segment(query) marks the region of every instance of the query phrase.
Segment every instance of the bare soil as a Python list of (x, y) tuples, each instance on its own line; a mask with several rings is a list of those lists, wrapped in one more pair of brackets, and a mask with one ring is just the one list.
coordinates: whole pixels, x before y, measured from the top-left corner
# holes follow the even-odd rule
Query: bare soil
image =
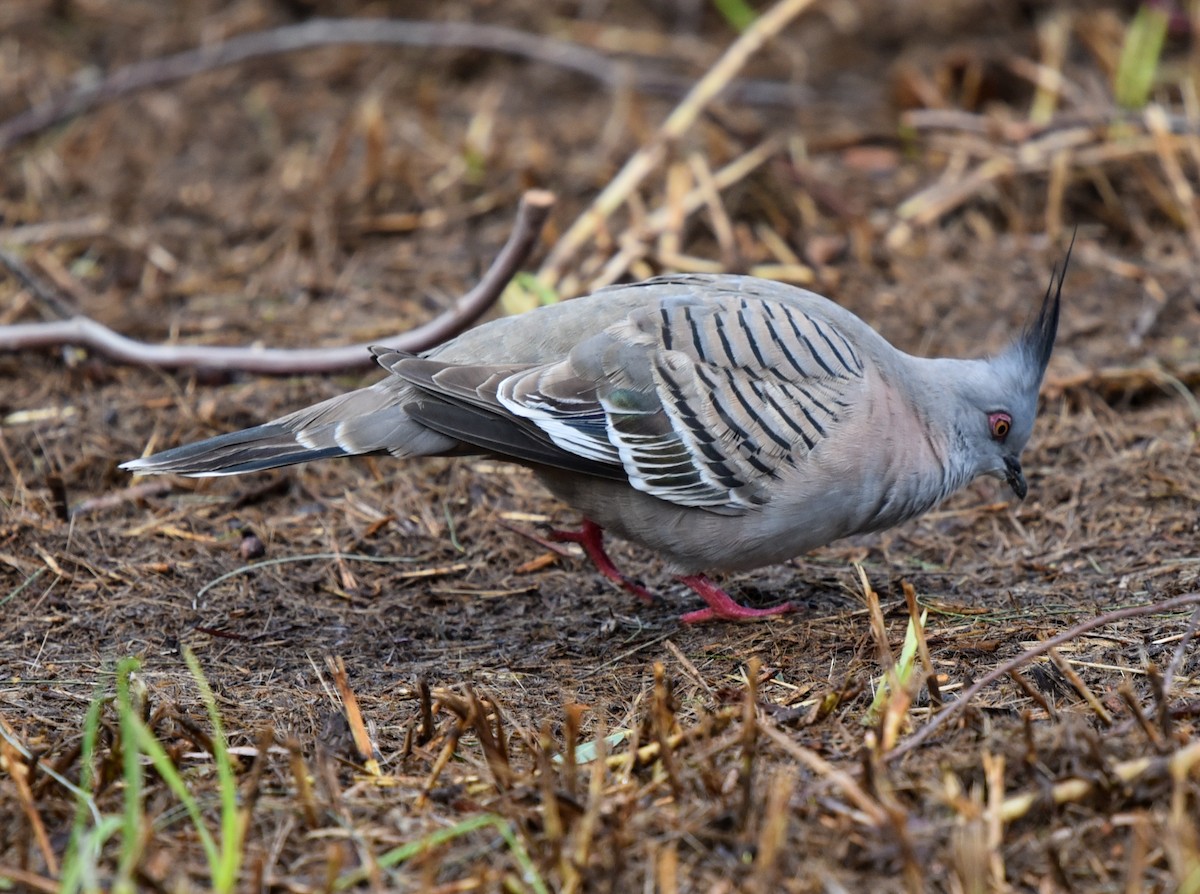
[[(1007, 659), (1091, 616), (1200, 591), (1200, 299), (1195, 266), (1200, 155), (1194, 140), (1168, 152), (1137, 111), (1121, 130), (1109, 86), (1133, 3), (818, 3), (750, 61), (745, 77), (800, 87), (789, 104), (717, 100), (558, 282), (568, 297), (597, 283), (622, 245), (642, 245), (619, 275), (628, 279), (715, 259), (730, 271), (775, 268), (846, 305), (907, 351), (964, 357), (1000, 350), (1037, 303), (1077, 227), (1060, 333), (1026, 467), (1031, 494), (1020, 504), (991, 480), (976, 483), (918, 521), (724, 581), (737, 598), (759, 606), (792, 599), (800, 611), (763, 624), (684, 626), (676, 618), (696, 602), (650, 555), (615, 542), (612, 555), (662, 597), (649, 607), (611, 588), (576, 555), (557, 556), (529, 536), (575, 521), (524, 470), (484, 460), (330, 462), (244, 478), (170, 482), (157, 492), (133, 491), (119, 461), (257, 422), (372, 380), (376, 373), (280, 378), (130, 368), (71, 348), (0, 354), (0, 879), (29, 890), (56, 890), (77, 802), (42, 766), (78, 783), (83, 716), (95, 697), (112, 695), (117, 661), (137, 656), (147, 718), (213, 819), (216, 813), (208, 721), (182, 651), (193, 650), (214, 690), (228, 740), (243, 753), (239, 778), (247, 822), (238, 890), (319, 891), (362, 866), (369, 889), (672, 891), (1200, 891), (1200, 661), (1190, 609), (1129, 619), (1072, 639), (1058, 650), (1078, 684), (1046, 655), (984, 690), (950, 723), (898, 759), (887, 754), (936, 714), (921, 678), (880, 723), (863, 722), (885, 670), (855, 562), (879, 594), (890, 651), (898, 655), (909, 619), (902, 582), (927, 606), (931, 664), (947, 702)], [(552, 245), (682, 98), (611, 87), (549, 65), (477, 50), (335, 46), (250, 61), (121, 98), (0, 150), (0, 244), (56, 289), (57, 303), (0, 273), (0, 325), (81, 312), (137, 339), (211, 344), (334, 345), (383, 336), (426, 320), (471, 286), (505, 239), (521, 191), (540, 185), (560, 197), (545, 239)], [(85, 2), (17, 1), (0, 8), (0, 120), (104, 70), (318, 14), (490, 22), (574, 41), (693, 82), (737, 35), (708, 4), (513, 2)], [(206, 890), (211, 869), (172, 791), (147, 767), (137, 889)], [(672, 175), (721, 167), (771, 136), (780, 140), (767, 162), (720, 191), (720, 202), (651, 237), (644, 222), (677, 200)], [(1195, 115), (1194, 36), (1185, 20), (1169, 38), (1156, 98), (1172, 116)], [(493, 826), (457, 836), (391, 868), (376, 865), (383, 852), (488, 813), (509, 826), (532, 860), (532, 876)], [(123, 811), (119, 732), (111, 703), (103, 710), (95, 804), (107, 816)], [(1052, 148), (1034, 126), (1037, 75), (1065, 77), (1055, 115), (1092, 123)], [(339, 659), (376, 748), (377, 772), (355, 744), (331, 668)], [(613, 760), (570, 766), (549, 757), (614, 731)], [(119, 875), (120, 835), (103, 846), (88, 882), (106, 890)], [(905, 115), (938, 109), (960, 115), (944, 128), (914, 127)], [(1161, 757), (1126, 779), (1124, 761)]]

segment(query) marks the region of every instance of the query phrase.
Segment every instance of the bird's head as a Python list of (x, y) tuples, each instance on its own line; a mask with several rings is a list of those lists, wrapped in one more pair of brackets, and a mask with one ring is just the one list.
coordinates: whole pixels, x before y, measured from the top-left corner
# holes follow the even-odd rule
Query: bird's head
[(1038, 314), (1013, 344), (998, 356), (966, 366), (955, 388), (965, 403), (958, 415), (956, 429), (973, 467), (971, 477), (987, 475), (1005, 480), (1018, 498), (1025, 499), (1027, 488), (1020, 461), (1021, 454), (1030, 437), (1036, 416), (1038, 393), (1056, 338), (1062, 288), (1070, 253), (1069, 248), (1061, 270), (1055, 270)]

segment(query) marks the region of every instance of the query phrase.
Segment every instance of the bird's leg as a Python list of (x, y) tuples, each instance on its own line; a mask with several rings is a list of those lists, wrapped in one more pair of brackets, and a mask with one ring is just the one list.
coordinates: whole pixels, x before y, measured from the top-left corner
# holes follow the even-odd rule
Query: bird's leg
[(653, 596), (645, 587), (623, 574), (615, 565), (604, 549), (603, 540), (603, 528), (591, 521), (584, 518), (580, 531), (553, 530), (549, 536), (553, 541), (575, 543), (581, 546), (589, 559), (602, 575), (622, 588), (648, 603), (653, 602)]
[(708, 604), (708, 608), (687, 613), (681, 616), (680, 620), (691, 625), (717, 619), (738, 621), (755, 619), (782, 614), (793, 610), (791, 603), (786, 603), (766, 609), (756, 609), (738, 604), (723, 590), (703, 574), (680, 576), (678, 580), (693, 590)]

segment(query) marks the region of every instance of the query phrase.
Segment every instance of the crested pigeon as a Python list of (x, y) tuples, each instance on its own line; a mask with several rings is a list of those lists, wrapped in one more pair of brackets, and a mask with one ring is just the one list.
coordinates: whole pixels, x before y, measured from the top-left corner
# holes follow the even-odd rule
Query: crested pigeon
[(553, 494), (583, 514), (582, 530), (556, 534), (578, 543), (603, 575), (646, 600), (650, 594), (616, 568), (603, 549), (603, 529), (660, 554), (709, 607), (681, 616), (684, 622), (758, 618), (791, 610), (787, 603), (762, 610), (741, 606), (703, 572), (747, 570), (783, 561), (846, 536), (889, 528), (920, 515), (978, 476), (1002, 478), (1022, 500), (1028, 490), (1019, 459), (1033, 428), (1040, 384), (1054, 344), (1066, 263), (1048, 288), (1036, 318), (1005, 351), (988, 359), (925, 359), (900, 352), (850, 311), (813, 292), (761, 279), (734, 275), (667, 275), (488, 322), (418, 356), (376, 346), (371, 352), (389, 375), (375, 384), (292, 413), (274, 421), (124, 463), (130, 472), (214, 476), (240, 474), (331, 457), (376, 454), (404, 457), (484, 454), (529, 466)]

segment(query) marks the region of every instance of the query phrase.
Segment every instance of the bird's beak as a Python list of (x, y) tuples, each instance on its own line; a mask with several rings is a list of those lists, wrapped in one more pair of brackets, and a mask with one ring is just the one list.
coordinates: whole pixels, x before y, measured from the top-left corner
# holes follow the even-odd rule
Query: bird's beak
[(1014, 493), (1020, 500), (1024, 500), (1027, 494), (1027, 484), (1020, 464), (1018, 460), (1014, 458), (1005, 458), (1005, 479), (1008, 484)]

